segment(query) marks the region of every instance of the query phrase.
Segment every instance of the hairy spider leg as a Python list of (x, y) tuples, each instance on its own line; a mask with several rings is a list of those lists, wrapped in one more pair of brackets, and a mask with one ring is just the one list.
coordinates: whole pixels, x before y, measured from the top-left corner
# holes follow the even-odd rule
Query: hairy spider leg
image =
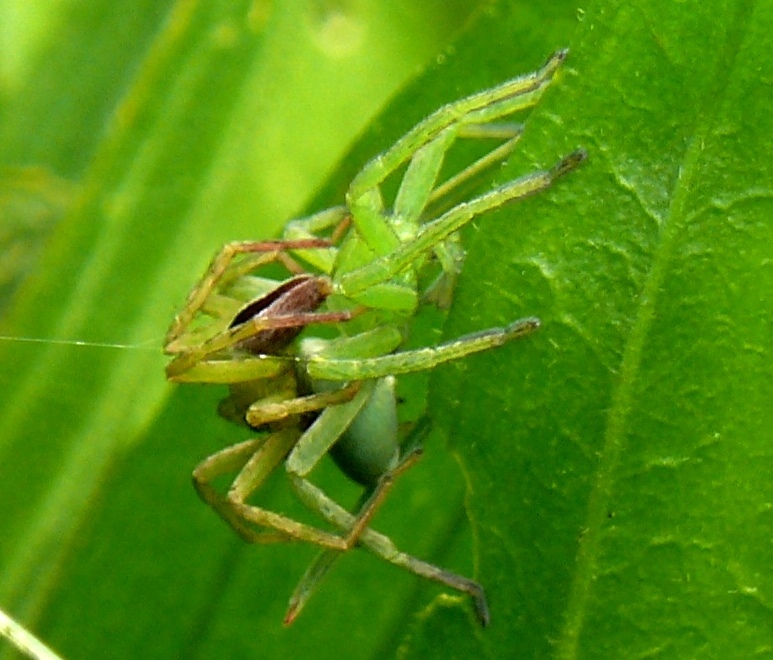
[[(393, 216), (404, 225), (407, 217), (409, 230), (402, 230), (401, 242), (412, 239), (419, 230), (419, 225), (432, 220), (453, 206), (451, 199), (452, 193), (487, 170), (501, 163), (514, 152), (523, 131), (523, 126), (519, 124), (500, 122), (494, 124), (460, 125), (455, 138), (490, 139), (507, 140), (467, 167), (448, 178), (441, 184), (435, 185), (445, 152), (441, 150), (428, 155), (438, 160), (437, 167), (429, 172), (418, 172), (419, 190), (417, 195), (415, 177), (412, 166), (415, 161), (427, 158), (427, 153), (417, 153), (411, 161), (399, 191)], [(440, 265), (441, 271), (437, 278), (422, 291), (421, 300), (434, 304), (441, 309), (448, 309), (452, 301), (457, 278), (461, 272), (466, 254), (457, 234), (451, 234), (444, 240), (432, 247), (432, 252)], [(416, 205), (411, 208), (402, 201), (410, 198), (412, 193), (424, 206)]]
[(444, 106), (419, 123), (395, 143), (392, 147), (369, 162), (352, 182), (347, 197), (347, 202), (355, 201), (361, 195), (379, 185), (423, 146), (432, 140), (445, 129), (463, 121), (470, 124), (488, 123), (498, 118), (512, 113), (519, 109), (534, 106), (569, 52), (561, 50), (552, 55), (540, 70), (506, 82), (496, 87), (481, 92)]
[[(506, 123), (499, 123), (488, 125), (464, 125), (459, 127), (457, 138), (490, 139), (500, 139), (506, 141), (439, 185), (432, 188), (426, 199), (426, 204), (436, 204), (440, 202), (459, 186), (472, 179), (488, 169), (502, 163), (514, 150), (522, 134), (523, 128), (522, 124)], [(323, 211), (307, 218), (295, 219), (288, 222), (283, 233), (283, 238), (288, 241), (313, 240), (323, 234), (331, 233), (330, 241), (335, 245), (351, 224), (350, 211), (344, 206), (338, 206)], [(334, 268), (334, 250), (326, 251), (299, 249), (293, 251), (305, 262), (324, 273), (331, 274)], [(413, 180), (418, 173), (414, 171), (407, 174), (407, 179), (402, 187), (397, 206), (398, 214), (406, 215), (404, 201), (415, 186)], [(411, 161), (426, 160), (426, 154), (416, 153)], [(418, 220), (418, 215), (423, 212), (421, 208), (410, 215)], [(422, 187), (428, 187), (422, 175)], [(442, 159), (442, 153), (432, 157)]]
[[(368, 306), (405, 312), (415, 309), (419, 299), (415, 275), (427, 254), (434, 252), (438, 257), (443, 271), (440, 281), (430, 286), (423, 296), (447, 307), (465, 254), (454, 238), (455, 233), (476, 216), (545, 189), (584, 159), (584, 151), (571, 154), (550, 170), (526, 176), (452, 208), (437, 219), (422, 222), (422, 214), (430, 202), (444, 155), (460, 134), (482, 134), (500, 131), (512, 136), (507, 142), (439, 188), (445, 195), (451, 187), (458, 185), (512, 151), (520, 134), (517, 128), (498, 125), (485, 126), (484, 122), (496, 120), (518, 109), (532, 105), (551, 80), (553, 74), (565, 56), (564, 51), (553, 57), (541, 71), (513, 82), (446, 106), (413, 129), (392, 148), (369, 163), (352, 184), (346, 199), (357, 231), (349, 233), (348, 240), (337, 253), (337, 261), (332, 277), (337, 292)], [(407, 159), (409, 163), (391, 213), (385, 213), (378, 185)]]
[(428, 206), (432, 209), (428, 214), (425, 210), (425, 216), (437, 215), (434, 211), (435, 206), (459, 187), (489, 169), (501, 164), (514, 152), (523, 132), (523, 125), (512, 123), (498, 123), (490, 125), (465, 126), (460, 129), (457, 138), (492, 139), (501, 139), (506, 141), (490, 151), (467, 167), (433, 188), (427, 200)]

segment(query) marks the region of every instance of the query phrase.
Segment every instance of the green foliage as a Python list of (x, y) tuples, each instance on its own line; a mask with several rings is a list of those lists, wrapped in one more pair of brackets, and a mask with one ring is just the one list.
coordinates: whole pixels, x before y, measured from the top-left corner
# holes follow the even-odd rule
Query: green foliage
[(525, 345), (512, 346), (436, 373), (433, 401), (463, 462), (471, 488), (469, 507), (477, 538), (479, 577), (488, 590), (496, 620), (486, 638), (493, 658), (505, 644), (517, 643), (517, 657), (752, 657), (773, 650), (773, 584), (768, 578), (773, 555), (772, 409), (773, 279), (773, 198), (770, 190), (773, 69), (769, 59), (771, 7), (739, 2), (705, 8), (689, 3), (600, 3), (586, 15), (573, 43), (573, 69), (531, 120), (521, 154), (508, 171), (520, 171), (521, 162), (545, 163), (566, 148), (582, 143), (591, 153), (587, 166), (550, 194), (479, 222), (447, 335), (536, 312), (544, 320), (543, 330)]
[[(765, 3), (624, 2), (602, 0), (578, 13), (573, 3), (495, 4), (466, 26), (468, 3), (362, 3), (179, 2), (168, 6), (69, 0), (11, 42), (3, 30), (3, 49), (21, 53), (0, 66), (3, 89), (0, 165), (42, 167), (73, 182), (77, 197), (3, 315), (2, 335), (133, 344), (133, 350), (0, 340), (0, 607), (28, 624), (65, 657), (430, 657), (749, 657), (773, 650), (771, 420), (773, 229), (771, 211), (772, 10)], [(293, 629), (280, 628), (287, 597), (315, 550), (303, 546), (247, 548), (195, 497), (188, 477), (197, 460), (241, 436), (214, 414), (219, 391), (165, 385), (160, 345), (167, 324), (217, 247), (227, 239), (275, 236), (288, 216), (297, 215), (354, 136), (412, 72), (446, 50), (435, 66), (400, 95), (345, 160), (311, 208), (332, 204), (363, 162), (440, 104), (537, 67), (554, 48), (568, 45), (573, 50), (564, 73), (529, 119), (521, 151), (495, 176), (502, 182), (583, 145), (591, 159), (550, 193), (484, 217), (464, 235), (470, 254), (444, 334), (449, 337), (537, 314), (544, 326), (534, 337), (437, 371), (430, 380), (430, 414), (447, 437), (461, 471), (437, 437), (430, 441), (426, 457), (396, 489), (376, 522), (410, 552), (462, 572), (476, 573), (491, 598), (492, 627), (479, 631), (457, 601), (431, 602), (439, 591), (360, 552), (344, 558)], [(279, 478), (262, 501), (282, 511), (293, 505)], [(469, 549), (466, 510), (472, 523), (474, 552)], [(468, 508), (460, 506), (465, 479)]]

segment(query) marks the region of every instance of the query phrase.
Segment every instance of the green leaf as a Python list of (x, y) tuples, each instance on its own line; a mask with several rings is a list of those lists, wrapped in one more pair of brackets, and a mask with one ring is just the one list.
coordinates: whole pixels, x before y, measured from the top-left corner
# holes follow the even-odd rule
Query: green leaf
[[(439, 371), (432, 380), (431, 416), (445, 431), (462, 471), (437, 440), (396, 489), (377, 521), (405, 550), (465, 574), (473, 573), (462, 491), (465, 482), (475, 541), (476, 576), (489, 592), (493, 626), (484, 632), (472, 624), (463, 599), (430, 603), (439, 590), (359, 552), (343, 558), (293, 629), (280, 628), (287, 597), (315, 551), (303, 546), (248, 547), (197, 500), (188, 479), (197, 460), (244, 435), (215, 416), (219, 390), (165, 385), (160, 347), (165, 327), (215, 250), (226, 240), (271, 236), (301, 207), (355, 135), (417, 68), (444, 50), (471, 11), (466, 3), (360, 3), (180, 2), (145, 7), (70, 0), (9, 43), (7, 31), (0, 38), (16, 56), (0, 66), (4, 99), (0, 163), (38, 166), (78, 183), (76, 205), (54, 231), (3, 320), (2, 335), (45, 342), (0, 341), (0, 607), (24, 621), (66, 657), (394, 657), (492, 657), (751, 656), (771, 649), (770, 465), (771, 231), (768, 216), (771, 123), (770, 10), (761, 3), (598, 3), (579, 13), (571, 3), (497, 4), (483, 13), (431, 71), (403, 93), (346, 158), (311, 210), (341, 202), (341, 191), (363, 162), (440, 104), (535, 68), (557, 47), (573, 47), (564, 74), (530, 118), (521, 151), (496, 177), (504, 181), (584, 145), (591, 159), (548, 194), (480, 219), (464, 236), (471, 250), (445, 334), (450, 337), (536, 313), (544, 328), (530, 339)], [(280, 474), (261, 500), (277, 510), (295, 510)], [(131, 350), (59, 345), (52, 338), (130, 344)], [(336, 474), (325, 465), (319, 480), (332, 483)]]
[(548, 164), (580, 144), (589, 150), (589, 161), (548, 194), (480, 220), (446, 332), (449, 337), (532, 314), (541, 317), (544, 327), (530, 339), (435, 372), (433, 404), (462, 463), (470, 485), (468, 502), (476, 539), (478, 574), (490, 597), (492, 624), (479, 653), (499, 658), (508, 644), (516, 657), (752, 657), (768, 655), (773, 648), (773, 584), (768, 577), (773, 555), (772, 409), (773, 389), (773, 222), (771, 115), (773, 80), (770, 4), (738, 1), (702, 5), (696, 2), (598, 2), (583, 16), (562, 83), (552, 89), (528, 124), (520, 157), (510, 162), (509, 174)]

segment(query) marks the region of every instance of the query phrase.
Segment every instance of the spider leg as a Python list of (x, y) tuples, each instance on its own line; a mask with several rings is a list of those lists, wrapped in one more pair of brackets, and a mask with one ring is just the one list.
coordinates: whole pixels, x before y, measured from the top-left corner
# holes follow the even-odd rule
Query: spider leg
[[(425, 223), (428, 218), (436, 218), (454, 205), (450, 197), (462, 187), (472, 181), (483, 172), (500, 164), (513, 153), (521, 136), (523, 128), (520, 124), (501, 123), (476, 126), (466, 126), (457, 137), (505, 139), (506, 141), (490, 151), (466, 168), (451, 177), (433, 189), (426, 201), (427, 205), (422, 214), (422, 219)], [(455, 233), (433, 247), (432, 251), (441, 266), (441, 273), (423, 292), (422, 301), (432, 303), (441, 309), (450, 308), (457, 279), (463, 267), (465, 252), (460, 242), (458, 233)]]
[(334, 381), (349, 381), (379, 378), (389, 375), (397, 375), (431, 369), (442, 363), (463, 358), (471, 354), (491, 349), (532, 333), (539, 327), (539, 320), (535, 318), (527, 318), (515, 322), (503, 328), (495, 328), (463, 336), (454, 340), (435, 346), (422, 348), (369, 358), (353, 359), (337, 359), (328, 355), (311, 355), (306, 362), (306, 368), (309, 378)]
[[(280, 262), (292, 273), (302, 272), (301, 268), (285, 253), (289, 250), (330, 248), (330, 241), (313, 238), (294, 241), (248, 241), (232, 242), (225, 245), (213, 259), (204, 275), (191, 291), (185, 305), (172, 322), (165, 339), (165, 352), (172, 354), (179, 352), (178, 341), (192, 322), (195, 316), (202, 308), (208, 299), (218, 287), (227, 285), (247, 273), (261, 266), (274, 262)], [(244, 254), (253, 256), (234, 265), (233, 260)]]
[(218, 492), (212, 485), (212, 481), (221, 475), (242, 469), (259, 450), (264, 443), (262, 439), (253, 439), (226, 448), (204, 459), (194, 470), (192, 475), (194, 487), (201, 499), (213, 509), (242, 539), (250, 543), (266, 543), (292, 541), (291, 535), (276, 531), (265, 530), (257, 531), (246, 524), (229, 499)]
[[(359, 538), (359, 544), (384, 560), (420, 576), (439, 583), (466, 594), (472, 598), (476, 616), (483, 627), (490, 623), (489, 611), (484, 591), (480, 584), (475, 581), (451, 572), (400, 551), (388, 537), (369, 528), (364, 528)], [(339, 552), (323, 551), (313, 562), (301, 580), (293, 595), (284, 621), (287, 626), (293, 622), (322, 579), (332, 567)], [(326, 518), (340, 528), (351, 524), (352, 515), (334, 502), (330, 501), (326, 505), (324, 512)]]
[[(362, 534), (378, 508), (386, 497), (397, 477), (414, 464), (422, 456), (421, 443), (431, 427), (428, 420), (424, 417), (411, 431), (404, 444), (408, 447), (397, 466), (383, 475), (373, 487), (366, 491), (356, 507), (357, 513), (356, 523), (350, 529), (350, 533), (356, 532), (357, 539)], [(284, 620), (285, 625), (290, 625), (300, 613), (310, 598), (315, 592), (337, 560), (341, 558), (342, 552), (326, 549), (317, 555), (300, 580), (289, 602), (286, 616)]]
[[(416, 462), (421, 454), (420, 450), (412, 451), (382, 473), (382, 460), (388, 465), (397, 460), (399, 451), (396, 438), (389, 432), (387, 436), (386, 455), (382, 456), (378, 448), (377, 459), (367, 459), (368, 466), (375, 460), (376, 468), (370, 467), (367, 476), (360, 475), (361, 483), (372, 483), (371, 491), (355, 516), (347, 512), (343, 518), (330, 513), (344, 511), (325, 492), (310, 481), (309, 476), (321, 458), (327, 454), (340, 441), (355, 442), (354, 450), (347, 444), (346, 451), (350, 452), (362, 447), (372, 439), (358, 434), (352, 438), (344, 435), (356, 419), (367, 411), (371, 414), (366, 425), (372, 424), (371, 418), (390, 426), (375, 402), (390, 404), (394, 415), (394, 399), (393, 380), (383, 380), (357, 383), (341, 390), (333, 390), (332, 394), (340, 397), (348, 390), (357, 393), (348, 395), (349, 401), (326, 407), (298, 441), (286, 461), (286, 469), (292, 485), (299, 498), (309, 509), (318, 513), (330, 523), (342, 530), (346, 550), (354, 546), (391, 489), (396, 478)], [(379, 471), (372, 475), (372, 469)]]
[[(248, 543), (265, 543), (303, 541), (338, 550), (346, 550), (352, 545), (336, 534), (313, 527), (247, 502), (251, 494), (260, 487), (268, 476), (297, 445), (302, 432), (295, 424), (273, 432), (264, 439), (249, 440), (224, 449), (202, 461), (193, 472), (194, 487), (202, 499)], [(341, 390), (291, 399), (280, 403), (270, 402), (262, 412), (258, 403), (249, 409), (261, 423), (276, 422), (300, 412), (341, 408), (341, 404), (356, 397), (359, 386), (352, 386)], [(217, 477), (238, 471), (226, 495), (220, 494), (211, 484)], [(350, 515), (350, 526), (355, 519)]]
[[(427, 203), (435, 206), (456, 189), (487, 170), (504, 162), (514, 151), (522, 135), (523, 127), (517, 124), (497, 124), (495, 125), (469, 126), (457, 137), (468, 137), (502, 139), (506, 141), (490, 151), (473, 163), (434, 188), (428, 198)], [(432, 209), (427, 215), (432, 218), (438, 214)]]
[[(337, 206), (305, 218), (293, 220), (287, 223), (283, 233), (284, 240), (307, 240), (330, 234), (330, 240), (332, 244), (337, 243), (341, 229), (348, 227), (350, 212), (345, 206)], [(333, 271), (336, 254), (335, 250), (300, 249), (292, 252), (302, 260), (321, 272), (329, 274)]]
[[(540, 70), (444, 106), (411, 129), (389, 149), (368, 162), (352, 182), (347, 193), (347, 204), (360, 237), (377, 256), (386, 256), (404, 238), (400, 236), (400, 222), (416, 227), (418, 217), (425, 207), (435, 185), (435, 180), (445, 154), (458, 136), (495, 130), (481, 127), (521, 110), (535, 105), (565, 58), (568, 51), (559, 51), (552, 56)], [(407, 161), (409, 164), (394, 206), (394, 217), (388, 217), (381, 213), (379, 188), (384, 181)]]
[[(359, 507), (355, 522), (350, 528), (347, 540), (358, 541), (370, 522), (372, 518), (385, 499), (395, 482), (396, 478), (414, 464), (421, 457), (421, 449), (417, 448), (407, 454), (397, 467), (382, 477), (377, 485), (364, 499), (364, 503)], [(295, 620), (334, 564), (341, 556), (341, 552), (336, 550), (324, 549), (315, 558), (302, 577), (289, 601), (288, 608), (284, 621), (284, 625), (289, 625)]]
[(347, 195), (347, 202), (355, 201), (365, 192), (378, 186), (423, 146), (432, 140), (446, 128), (456, 125), (489, 123), (523, 108), (534, 106), (568, 54), (566, 49), (553, 54), (540, 70), (506, 82), (500, 85), (444, 106), (418, 124), (401, 138), (389, 149), (369, 162), (354, 179)]
[(341, 275), (336, 282), (337, 290), (345, 296), (354, 297), (374, 286), (389, 280), (421, 258), (426, 253), (470, 222), (473, 218), (511, 202), (531, 196), (550, 187), (555, 181), (581, 164), (587, 157), (586, 151), (578, 150), (565, 157), (549, 170), (532, 173), (502, 186), (469, 201), (458, 205), (448, 211), (439, 218), (423, 226), (414, 238), (403, 243), (392, 251), (353, 271)]
[[(311, 324), (327, 324), (349, 321), (361, 312), (361, 310), (346, 310), (338, 312), (315, 312), (288, 314), (279, 316), (256, 316), (244, 323), (227, 329), (194, 347), (176, 356), (166, 367), (167, 379), (174, 381), (187, 381), (186, 372), (197, 371), (200, 364), (221, 351), (232, 347), (264, 331), (274, 329), (304, 327)], [(257, 360), (272, 360), (272, 356), (260, 356)]]
[(173, 382), (216, 384), (231, 384), (279, 377), (293, 368), (294, 362), (291, 357), (271, 356), (262, 356), (246, 357), (238, 360), (228, 359), (204, 359), (194, 364), (186, 365), (187, 369), (170, 370), (171, 362), (167, 369), (167, 378)]
[(415, 464), (424, 452), (421, 448), (416, 448), (403, 457), (396, 467), (383, 475), (357, 514), (355, 523), (350, 528), (348, 532), (347, 541), (353, 544), (357, 542), (364, 531), (368, 526), (373, 517), (383, 503), (395, 484), (398, 477)]

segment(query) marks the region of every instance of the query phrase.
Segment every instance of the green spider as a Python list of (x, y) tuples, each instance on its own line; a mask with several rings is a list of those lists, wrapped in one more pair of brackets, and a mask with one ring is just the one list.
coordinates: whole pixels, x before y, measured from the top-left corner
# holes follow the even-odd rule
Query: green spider
[[(476, 216), (545, 189), (586, 159), (582, 149), (563, 158), (551, 170), (532, 173), (442, 212), (432, 212), (455, 189), (484, 170), (501, 163), (514, 149), (521, 128), (500, 120), (535, 104), (568, 53), (560, 50), (540, 70), (442, 107), (370, 162), (353, 178), (344, 205), (289, 223), (281, 241), (231, 242), (220, 251), (169, 328), (164, 349), (174, 357), (166, 369), (171, 381), (228, 384), (232, 393), (220, 405), (220, 415), (268, 434), (226, 448), (205, 459), (194, 471), (194, 484), (201, 497), (244, 539), (253, 543), (304, 541), (324, 548), (296, 588), (285, 622), (292, 622), (332, 563), (345, 551), (360, 545), (387, 561), (471, 596), (478, 621), (487, 626), (490, 614), (481, 585), (399, 551), (391, 540), (368, 526), (398, 476), (419, 459), (419, 447), (400, 447), (394, 389), (396, 375), (420, 371), (501, 345), (536, 330), (540, 322), (532, 317), (427, 348), (401, 351), (406, 326), (425, 300), (447, 307), (464, 255), (456, 233)], [(247, 502), (250, 497), (282, 461), (299, 499), (329, 524), (334, 531), (314, 527)], [(315, 466), (329, 452), (345, 474), (366, 489), (354, 514), (339, 505), (308, 479)], [(443, 158), (456, 138), (497, 138), (503, 143), (443, 184), (436, 183)], [(379, 186), (407, 163), (395, 200), (385, 209)], [(254, 275), (268, 264), (280, 264), (290, 273), (286, 279), (265, 279)], [(311, 335), (311, 329), (323, 324), (336, 324), (342, 335), (330, 340)], [(211, 485), (218, 476), (237, 473), (225, 495)]]

